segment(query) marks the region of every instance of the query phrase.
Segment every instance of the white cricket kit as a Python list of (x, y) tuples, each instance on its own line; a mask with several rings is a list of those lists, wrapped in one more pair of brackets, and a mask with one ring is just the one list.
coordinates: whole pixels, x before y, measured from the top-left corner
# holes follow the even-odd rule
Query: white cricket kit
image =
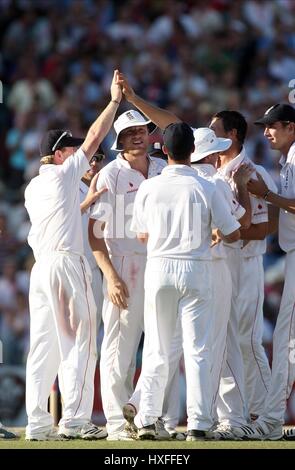
[[(213, 389), (214, 399), (214, 408), (212, 412), (214, 417), (217, 418), (217, 412), (216, 408), (222, 370), (225, 365), (226, 357), (226, 344), (229, 318), (230, 316), (232, 292), (232, 281), (230, 271), (226, 261), (227, 255), (227, 250), (222, 241), (211, 248), (212, 257), (213, 281), (213, 306), (214, 330), (212, 355), (213, 353), (212, 370)], [(213, 165), (196, 163), (191, 165), (200, 176), (216, 184), (216, 189), (227, 205), (229, 210), (238, 221), (245, 213), (245, 209), (238, 202), (233, 193), (229, 184), (222, 179), (220, 177)], [(232, 351), (240, 370), (244, 367), (240, 348), (238, 340), (231, 344)], [(234, 370), (232, 375), (237, 376)]]
[[(122, 412), (122, 408), (129, 400), (134, 390), (133, 382), (136, 365), (136, 354), (144, 326), (143, 314), (144, 306), (144, 274), (146, 262), (146, 246), (138, 241), (135, 234), (130, 229), (134, 199), (140, 185), (146, 179), (140, 172), (131, 168), (129, 163), (119, 154), (116, 159), (102, 169), (98, 181), (98, 188), (107, 187), (108, 191), (104, 193), (91, 210), (91, 218), (105, 222), (104, 236), (111, 260), (120, 277), (126, 282), (129, 292), (128, 309), (122, 311), (108, 299), (105, 283), (104, 288), (105, 297), (103, 307), (104, 337), (102, 342), (100, 368), (101, 378), (101, 391), (104, 413), (107, 420), (107, 432), (111, 436), (124, 430), (125, 422)], [(148, 178), (159, 175), (166, 164), (164, 160), (149, 157)]]
[[(281, 209), (279, 223), (279, 240), (280, 246), (286, 253), (285, 280), (282, 298), (273, 338), (273, 351), (272, 374), (269, 390), (265, 402), (265, 406), (261, 418), (266, 421), (275, 424), (283, 424), (286, 405), (286, 401), (290, 395), (295, 379), (295, 285), (294, 281), (295, 263), (295, 215)], [(280, 161), (282, 165), (281, 174), (281, 196), (288, 198), (295, 199), (295, 141), (288, 152), (287, 158), (282, 157)]]
[[(97, 334), (100, 327), (102, 315), (103, 296), (102, 283), (102, 274), (97, 264), (91, 248), (89, 242), (88, 231), (88, 227), (90, 215), (90, 207), (82, 215), (82, 223), (83, 239), (84, 253), (86, 257), (92, 272), (92, 280), (91, 284), (94, 297), (97, 309)], [(84, 201), (87, 195), (89, 188), (83, 181), (80, 181), (80, 204)]]
[(39, 175), (31, 180), (25, 191), (25, 206), (29, 214), (32, 226), (28, 237), (28, 241), (33, 250), (36, 261), (31, 272), (30, 292), (29, 296), (31, 323), (30, 351), (27, 362), (26, 403), (28, 417), (27, 436), (32, 438), (37, 432), (49, 430), (53, 424), (53, 417), (47, 412), (48, 399), (51, 387), (58, 373), (60, 387), (64, 405), (63, 417), (59, 423), (70, 427), (82, 425), (89, 421), (92, 413), (94, 388), (93, 384), (96, 359), (96, 326), (95, 305), (91, 287), (91, 272), (87, 261), (83, 254), (82, 226), (80, 209), (79, 188), (80, 179), (89, 168), (89, 164), (81, 148), (61, 165), (52, 164), (41, 166)]
[(211, 285), (211, 220), (226, 235), (239, 228), (239, 224), (218, 196), (214, 185), (197, 175), (195, 170), (185, 165), (172, 165), (166, 167), (160, 176), (144, 182), (141, 186), (135, 199), (132, 229), (136, 232), (149, 233), (147, 248), (148, 258), (145, 276), (145, 337), (141, 383), (141, 394), (139, 410), (135, 418), (135, 423), (139, 428), (155, 423), (156, 419), (161, 416), (165, 389), (168, 377), (171, 343), (174, 337), (178, 317), (180, 317), (183, 337), (183, 344), (187, 381), (187, 401), (188, 429), (209, 430), (213, 423), (211, 412), (213, 399), (211, 369), (212, 328), (211, 307), (212, 294)]
[[(219, 410), (219, 420), (237, 426), (245, 424), (248, 413), (260, 414), (263, 408), (270, 380), (270, 368), (266, 354), (262, 345), (263, 325), (264, 277), (262, 256), (266, 249), (266, 240), (256, 240), (246, 241), (240, 240), (228, 246), (227, 253), (227, 260), (232, 276), (233, 287), (231, 316), (230, 317), (227, 347), (227, 364), (221, 380)], [(263, 167), (253, 164), (246, 156), (243, 148), (241, 153), (226, 165), (219, 170), (219, 175), (231, 185), (232, 191), (236, 191), (235, 185), (231, 175), (242, 163), (251, 163), (263, 178), (272, 191), (276, 191), (276, 187), (273, 181)], [(251, 223), (257, 224), (269, 221), (267, 203), (262, 199), (250, 195), (251, 208), (252, 212)], [(240, 368), (240, 362), (236, 353), (236, 344), (233, 352), (232, 345), (239, 338), (243, 358), (244, 370)]]

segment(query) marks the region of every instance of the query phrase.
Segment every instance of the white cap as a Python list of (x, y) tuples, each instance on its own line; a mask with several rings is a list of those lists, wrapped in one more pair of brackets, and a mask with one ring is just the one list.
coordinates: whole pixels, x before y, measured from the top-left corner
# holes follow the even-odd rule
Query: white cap
[(232, 143), (232, 140), (227, 138), (218, 138), (213, 130), (209, 128), (199, 128), (194, 131), (194, 137), (195, 149), (191, 156), (191, 163), (195, 163), (209, 155), (229, 149)]
[(152, 122), (150, 120), (146, 120), (142, 115), (142, 114), (135, 110), (130, 110), (121, 114), (114, 123), (114, 128), (117, 135), (115, 140), (110, 150), (114, 150), (118, 151), (123, 150), (116, 147), (118, 147), (118, 138), (120, 133), (125, 129), (130, 127), (147, 125), (148, 124)]

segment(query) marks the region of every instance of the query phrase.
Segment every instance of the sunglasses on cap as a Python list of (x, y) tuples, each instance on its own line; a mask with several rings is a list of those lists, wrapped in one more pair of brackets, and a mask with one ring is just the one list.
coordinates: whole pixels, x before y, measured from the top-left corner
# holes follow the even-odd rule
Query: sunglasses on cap
[(64, 137), (69, 136), (67, 137), (72, 137), (72, 133), (70, 131), (66, 131), (62, 133), (55, 143), (52, 148), (52, 152), (54, 152), (59, 143)]
[(95, 162), (100, 162), (105, 159), (105, 155), (103, 154), (97, 154), (95, 155), (91, 158), (90, 163)]

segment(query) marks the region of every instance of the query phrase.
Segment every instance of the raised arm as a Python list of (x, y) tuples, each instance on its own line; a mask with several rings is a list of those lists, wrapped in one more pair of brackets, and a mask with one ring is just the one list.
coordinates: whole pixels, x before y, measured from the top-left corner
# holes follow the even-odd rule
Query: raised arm
[(122, 92), (120, 87), (118, 83), (118, 70), (115, 70), (114, 73), (110, 89), (111, 95), (111, 100), (104, 110), (94, 122), (89, 129), (85, 139), (81, 147), (89, 161), (94, 154), (98, 147), (109, 131), (112, 125), (117, 110), (122, 98)]
[(123, 93), (126, 100), (132, 104), (147, 117), (153, 122), (161, 129), (165, 129), (170, 123), (182, 122), (177, 116), (170, 112), (153, 105), (137, 95), (135, 93), (133, 89), (126, 78), (122, 73), (118, 73), (118, 84), (120, 84)]

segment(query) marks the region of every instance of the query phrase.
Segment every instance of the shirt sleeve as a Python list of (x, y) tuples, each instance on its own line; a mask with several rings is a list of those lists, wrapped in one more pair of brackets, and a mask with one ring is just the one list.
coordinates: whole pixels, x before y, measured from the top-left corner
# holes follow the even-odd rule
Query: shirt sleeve
[(233, 216), (238, 220), (246, 213), (245, 208), (239, 203), (234, 194), (228, 183), (227, 184), (224, 180), (218, 179), (216, 179), (216, 184), (218, 189), (219, 188), (221, 193), (222, 193), (226, 203), (227, 203), (229, 209)]
[(79, 184), (82, 177), (90, 167), (89, 162), (84, 152), (81, 147), (75, 152), (75, 153), (67, 158), (62, 165), (62, 171), (64, 176), (68, 181), (67, 183), (69, 186)]
[(131, 231), (138, 233), (148, 233), (147, 225), (146, 220), (145, 214), (145, 210), (146, 192), (144, 188), (144, 184), (142, 183), (137, 192), (134, 203), (133, 208), (133, 213), (130, 228)]
[(229, 209), (223, 198), (220, 197), (219, 193), (216, 189), (212, 196), (211, 204), (212, 220), (214, 226), (218, 228), (224, 235), (228, 235), (238, 229), (239, 229), (240, 225), (236, 218), (234, 216)]
[[(254, 196), (250, 195), (250, 199), (252, 211), (252, 216), (251, 223), (255, 225), (256, 224), (268, 222), (268, 203), (262, 198), (258, 198)], [(260, 174), (270, 190), (277, 193), (277, 188), (273, 180), (263, 167), (259, 166), (255, 170)], [(252, 178), (256, 179), (256, 175)]]

